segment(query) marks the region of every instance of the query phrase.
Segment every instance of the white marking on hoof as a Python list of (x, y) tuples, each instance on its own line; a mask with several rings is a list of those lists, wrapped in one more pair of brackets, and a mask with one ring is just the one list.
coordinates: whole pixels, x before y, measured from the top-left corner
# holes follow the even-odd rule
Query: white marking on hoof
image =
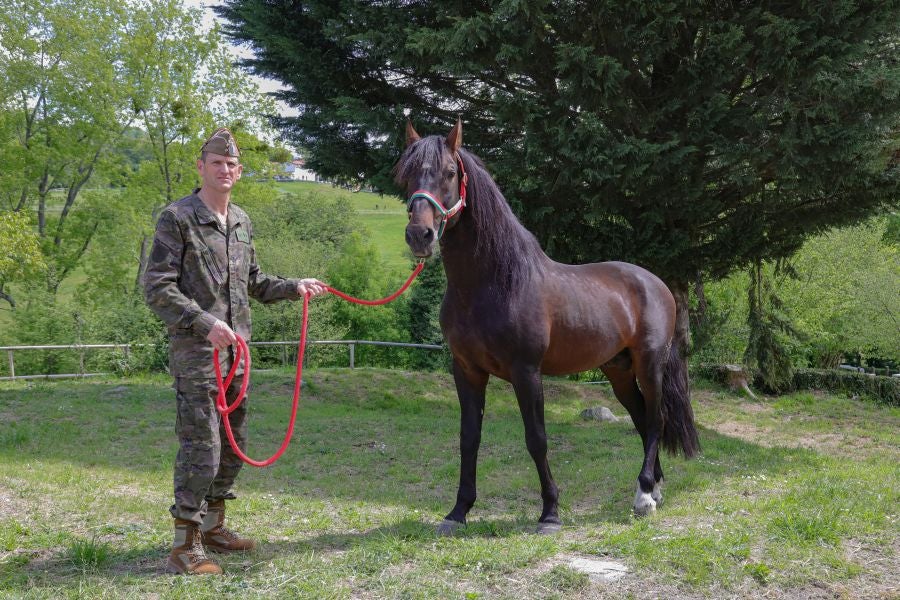
[(656, 482), (651, 493), (651, 497), (657, 505), (661, 504), (663, 500), (663, 496), (661, 490), (660, 482)]
[(638, 484), (633, 506), (634, 514), (639, 517), (646, 516), (656, 511), (656, 502), (653, 498), (651, 493), (645, 493), (641, 491), (640, 484)]

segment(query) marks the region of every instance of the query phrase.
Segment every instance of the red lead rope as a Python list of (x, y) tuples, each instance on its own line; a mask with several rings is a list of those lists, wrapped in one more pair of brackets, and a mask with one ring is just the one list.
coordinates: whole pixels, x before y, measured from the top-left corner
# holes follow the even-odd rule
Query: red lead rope
[[(236, 333), (235, 356), (231, 369), (223, 383), (219, 361), (219, 349), (214, 350), (213, 361), (218, 391), (216, 402), (216, 408), (222, 417), (228, 441), (238, 457), (248, 464), (259, 467), (271, 465), (283, 454), (289, 444), (293, 432), (299, 401), (308, 324), (309, 293), (306, 293), (303, 300), (303, 314), (293, 395), (292, 411), (285, 436), (279, 449), (268, 459), (261, 461), (254, 460), (245, 454), (239, 447), (234, 437), (229, 418), (230, 413), (237, 409), (245, 397), (249, 383), (251, 360), (249, 349), (245, 340)], [(364, 300), (353, 297), (326, 285), (327, 291), (349, 302), (371, 306), (387, 304), (395, 299), (405, 291), (424, 267), (424, 262), (420, 262), (400, 289), (387, 297), (377, 300)], [(231, 405), (227, 404), (226, 393), (242, 360), (245, 365), (239, 395)]]

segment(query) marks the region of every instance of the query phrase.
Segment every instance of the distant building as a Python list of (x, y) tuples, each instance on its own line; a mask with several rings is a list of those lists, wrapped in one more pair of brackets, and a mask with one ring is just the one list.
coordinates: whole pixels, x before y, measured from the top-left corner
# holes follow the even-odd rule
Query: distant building
[(305, 168), (305, 161), (301, 158), (295, 158), (289, 163), (284, 163), (283, 174), (279, 179), (283, 179), (293, 181), (321, 181), (316, 173), (309, 169)]

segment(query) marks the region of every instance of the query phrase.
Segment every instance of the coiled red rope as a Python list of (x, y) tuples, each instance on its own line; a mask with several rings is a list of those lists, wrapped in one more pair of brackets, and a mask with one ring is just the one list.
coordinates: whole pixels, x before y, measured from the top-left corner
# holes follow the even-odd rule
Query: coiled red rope
[[(260, 461), (255, 460), (246, 455), (239, 447), (234, 437), (229, 417), (230, 413), (237, 409), (245, 397), (249, 382), (251, 363), (249, 348), (245, 340), (236, 333), (235, 355), (233, 363), (227, 376), (223, 382), (219, 361), (219, 350), (214, 348), (213, 361), (218, 392), (216, 400), (216, 409), (221, 415), (228, 440), (236, 455), (247, 464), (259, 467), (271, 465), (283, 454), (289, 444), (294, 428), (299, 401), (308, 324), (308, 310), (310, 294), (304, 294), (301, 334), (298, 346), (298, 354), (291, 413), (285, 436), (279, 449), (268, 459)], [(387, 304), (395, 299), (405, 291), (424, 267), (424, 262), (420, 262), (406, 281), (396, 292), (384, 298), (376, 300), (366, 300), (353, 297), (327, 285), (326, 291), (350, 302), (370, 306)], [(226, 398), (226, 391), (230, 385), (242, 360), (244, 365), (241, 386), (237, 398), (229, 405)]]

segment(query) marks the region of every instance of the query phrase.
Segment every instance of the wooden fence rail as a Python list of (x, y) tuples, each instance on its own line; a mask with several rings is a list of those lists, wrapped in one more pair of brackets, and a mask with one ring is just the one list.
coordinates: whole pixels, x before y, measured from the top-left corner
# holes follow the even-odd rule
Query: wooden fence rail
[[(44, 379), (99, 376), (110, 374), (105, 372), (93, 373), (85, 373), (85, 351), (93, 349), (120, 349), (127, 358), (132, 347), (145, 346), (149, 344), (111, 344), (104, 344), (34, 345), (10, 346), (0, 346), (0, 352), (6, 351), (8, 356), (9, 376), (0, 376), (0, 380)], [(39, 374), (17, 375), (15, 371), (14, 352), (24, 350), (75, 350), (79, 352), (79, 372), (63, 374)], [(444, 347), (439, 345), (367, 340), (309, 340), (306, 345), (347, 345), (349, 349), (349, 368), (355, 368), (355, 350), (357, 345), (364, 345), (411, 348), (430, 350), (440, 350)], [(247, 344), (252, 347), (283, 346), (282, 363), (287, 365), (287, 348), (298, 346), (296, 341), (252, 341)]]

